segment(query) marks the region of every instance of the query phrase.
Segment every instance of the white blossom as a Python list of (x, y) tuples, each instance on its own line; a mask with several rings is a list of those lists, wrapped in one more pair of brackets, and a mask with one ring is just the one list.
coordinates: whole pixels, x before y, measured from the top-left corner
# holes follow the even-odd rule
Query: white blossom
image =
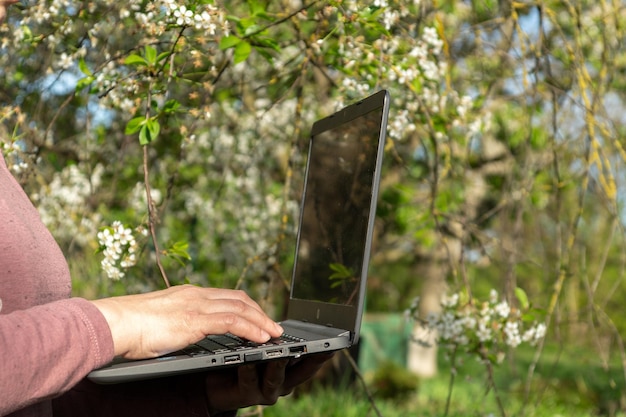
[(98, 242), (104, 256), (101, 262), (101, 266), (106, 275), (113, 280), (118, 280), (126, 276), (123, 271), (135, 265), (137, 261), (136, 254), (138, 244), (131, 229), (125, 226), (119, 221), (114, 221), (110, 227), (103, 228), (97, 235)]
[[(502, 359), (507, 349), (518, 347), (521, 343), (535, 344), (545, 336), (546, 326), (542, 323), (536, 323), (525, 329), (519, 310), (511, 308), (506, 301), (498, 301), (498, 293), (493, 289), (489, 295), (488, 301), (473, 300), (469, 303), (459, 303), (462, 298), (458, 292), (442, 297), (441, 312), (429, 312), (420, 323), (428, 329), (436, 332), (438, 345), (454, 351), (462, 349), (469, 353), (476, 354), (480, 361), (487, 360), (483, 349), (489, 349), (492, 358), (498, 358), (498, 364)], [(419, 318), (418, 299), (415, 299), (409, 310), (415, 318)], [(422, 344), (427, 342), (416, 340)]]
[(508, 321), (505, 326), (504, 331), (506, 338), (506, 343), (511, 347), (517, 347), (522, 341), (519, 331), (519, 323), (512, 321)]
[(507, 318), (511, 312), (511, 309), (509, 305), (506, 301), (503, 301), (497, 304), (496, 304), (494, 308), (494, 312), (500, 316), (502, 318)]

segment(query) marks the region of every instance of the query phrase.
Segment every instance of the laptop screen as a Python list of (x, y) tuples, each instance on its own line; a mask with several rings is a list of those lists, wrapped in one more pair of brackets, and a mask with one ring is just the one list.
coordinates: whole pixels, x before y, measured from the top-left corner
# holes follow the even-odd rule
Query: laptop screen
[(354, 306), (359, 301), (359, 284), (363, 271), (368, 223), (371, 209), (374, 174), (376, 167), (383, 108), (380, 107), (354, 120), (342, 124), (329, 130), (325, 130), (312, 137), (306, 179), (297, 252), (292, 285), (291, 298)]

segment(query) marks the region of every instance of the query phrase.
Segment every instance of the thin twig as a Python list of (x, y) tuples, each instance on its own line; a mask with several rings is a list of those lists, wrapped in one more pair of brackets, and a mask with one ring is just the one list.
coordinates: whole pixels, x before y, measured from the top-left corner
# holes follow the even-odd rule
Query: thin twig
[(495, 382), (493, 371), (493, 367), (491, 362), (485, 358), (483, 358), (487, 370), (489, 385), (493, 389), (494, 395), (502, 417), (506, 417), (506, 412), (497, 388)]
[[(161, 253), (156, 234), (156, 223), (158, 222), (158, 218), (151, 195), (151, 190), (149, 178), (149, 164), (148, 145), (143, 145), (143, 163), (144, 181), (148, 210), (148, 224), (155, 251), (156, 262), (162, 278), (168, 289), (171, 285), (161, 261)], [(146, 117), (146, 119), (150, 119), (151, 92), (152, 84), (148, 90)]]
[(156, 213), (151, 195), (151, 191), (149, 181), (148, 156), (148, 145), (143, 145), (143, 159), (144, 181), (145, 189), (147, 198), (148, 214), (148, 224), (153, 244), (155, 249), (156, 261), (158, 268), (167, 288), (171, 286), (168, 278), (161, 261), (161, 251), (160, 251), (156, 234), (156, 228), (155, 226), (158, 221), (158, 217)]
[(286, 21), (298, 15), (298, 14), (311, 8), (321, 0), (313, 0), (311, 3), (303, 5), (300, 9), (296, 10), (285, 16), (264, 26), (260, 27), (255, 31), (250, 32), (245, 34), (241, 39), (248, 39), (261, 33), (272, 27), (277, 26)]
[(456, 363), (456, 353), (457, 353), (456, 349), (452, 353), (451, 362), (450, 381), (449, 379), (448, 393), (445, 406), (444, 417), (447, 417), (449, 412), (454, 384), (456, 373), (455, 365)]
[(365, 381), (364, 377), (360, 371), (357, 364), (347, 350), (343, 349), (345, 350), (342, 351), (344, 355), (348, 360), (354, 371), (361, 383), (365, 393), (373, 409), (378, 417), (383, 417), (380, 411), (376, 405), (375, 400)]

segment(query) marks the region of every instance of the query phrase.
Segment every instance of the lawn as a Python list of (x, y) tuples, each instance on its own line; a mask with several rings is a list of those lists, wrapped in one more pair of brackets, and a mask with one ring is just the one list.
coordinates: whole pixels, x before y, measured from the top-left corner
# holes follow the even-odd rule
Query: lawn
[[(498, 393), (507, 416), (550, 417), (595, 416), (626, 417), (626, 385), (624, 381), (624, 371), (618, 358), (603, 366), (597, 354), (592, 351), (551, 347), (544, 352), (532, 379), (530, 398), (526, 400), (524, 395), (529, 364), (533, 355), (532, 351), (517, 351), (515, 358), (495, 368), (494, 373)], [(320, 417), (350, 417), (377, 416), (360, 383), (355, 381), (337, 386), (319, 385), (281, 400), (274, 406), (263, 409), (262, 415), (266, 417), (288, 417), (297, 416)], [(450, 383), (450, 366), (442, 359), (439, 375), (431, 379), (419, 381), (418, 387), (402, 396), (376, 396), (375, 403), (381, 416), (388, 417), (414, 416), (435, 417), (445, 416)], [(493, 390), (486, 390), (487, 375), (483, 366), (469, 358), (458, 370), (455, 376), (447, 416), (454, 417), (467, 416), (486, 417), (502, 415)], [(259, 414), (258, 409), (249, 409), (247, 414)], [(376, 384), (370, 381), (370, 390), (374, 392)]]

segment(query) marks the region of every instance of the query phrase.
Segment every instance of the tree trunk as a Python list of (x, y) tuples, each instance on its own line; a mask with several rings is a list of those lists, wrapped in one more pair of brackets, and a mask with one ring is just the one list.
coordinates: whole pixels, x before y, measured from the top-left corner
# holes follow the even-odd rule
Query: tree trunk
[[(428, 258), (421, 258), (414, 268), (414, 276), (423, 282), (422, 287), (419, 306), (419, 317), (425, 318), (431, 313), (441, 312), (441, 300), (447, 289), (446, 278), (449, 270), (448, 263), (436, 255)], [(407, 364), (409, 370), (423, 378), (433, 377), (437, 372), (437, 356), (436, 333), (418, 323), (413, 328), (412, 337), (409, 342)]]

